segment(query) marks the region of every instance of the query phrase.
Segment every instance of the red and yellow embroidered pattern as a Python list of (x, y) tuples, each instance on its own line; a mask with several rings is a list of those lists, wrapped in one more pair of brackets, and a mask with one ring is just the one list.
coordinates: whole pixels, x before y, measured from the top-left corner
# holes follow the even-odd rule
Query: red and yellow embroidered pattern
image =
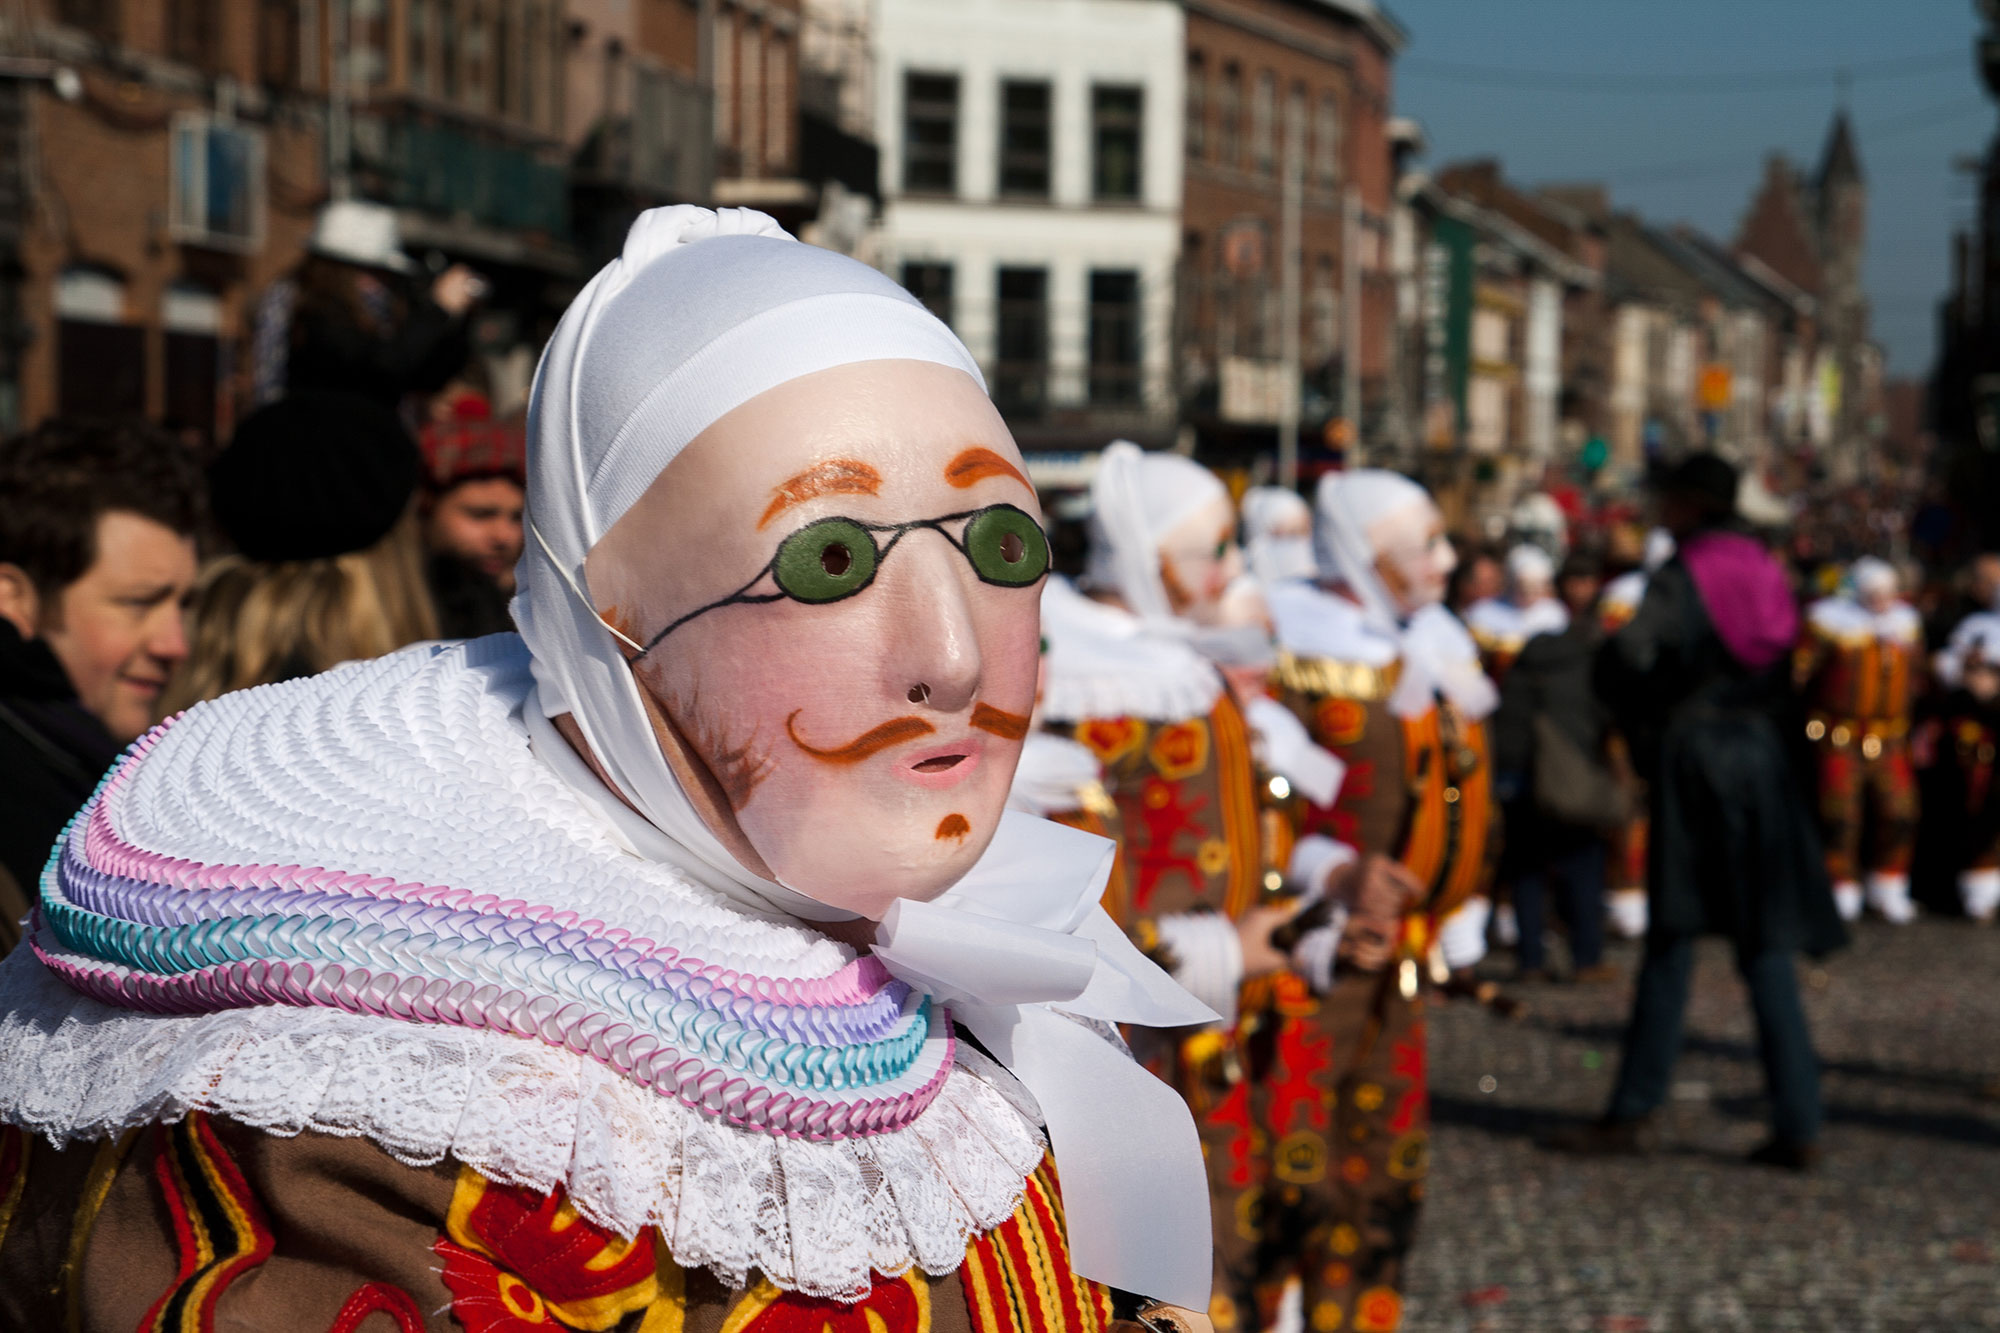
[(930, 1285), (914, 1271), (893, 1279), (876, 1274), (869, 1294), (852, 1304), (782, 1291), (763, 1278), (736, 1303), (722, 1324), (720, 1333), (931, 1333)]
[(1074, 734), (1077, 740), (1091, 750), (1102, 764), (1108, 766), (1139, 748), (1147, 737), (1147, 728), (1144, 722), (1132, 717), (1089, 719), (1077, 723)]
[(970, 1242), (961, 1271), (973, 1333), (1102, 1333), (1113, 1319), (1108, 1289), (1080, 1277), (1070, 1267), (1066, 1226), (1054, 1162), (1047, 1155), (1030, 1177), (1019, 1207), (1010, 1219)]
[(180, 1252), (175, 1283), (150, 1307), (140, 1327), (150, 1333), (205, 1333), (213, 1327), (215, 1304), (235, 1279), (271, 1255), (273, 1236), (241, 1172), (218, 1141), (205, 1114), (191, 1111), (180, 1124), (158, 1126), (160, 1150), (154, 1166)]
[(632, 1311), (646, 1310), (643, 1333), (679, 1333), (684, 1315), (684, 1273), (665, 1252), (651, 1228), (628, 1241), (580, 1217), (560, 1188), (545, 1195), (492, 1182), (471, 1169), (462, 1167), (447, 1216), (447, 1233), (432, 1248), (444, 1261), (443, 1280), (453, 1296), (452, 1312), (471, 1333), (505, 1333), (556, 1326), (587, 1330), (610, 1330)]
[(1367, 706), (1360, 701), (1343, 697), (1327, 697), (1319, 701), (1315, 708), (1315, 716), (1321, 745), (1344, 746), (1356, 744), (1363, 736), (1367, 719)]
[(1156, 731), (1148, 753), (1148, 758), (1157, 772), (1168, 781), (1178, 782), (1201, 772), (1208, 762), (1210, 746), (1208, 726), (1203, 718), (1194, 719), (1163, 725)]

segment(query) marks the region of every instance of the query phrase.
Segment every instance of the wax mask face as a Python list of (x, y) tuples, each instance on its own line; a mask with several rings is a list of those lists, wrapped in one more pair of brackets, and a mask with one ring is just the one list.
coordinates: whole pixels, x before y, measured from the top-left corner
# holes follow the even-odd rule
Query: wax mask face
[(974, 381), (955, 369), (894, 360), (839, 367), (790, 381), (735, 409), (697, 437), (587, 557), (586, 576), (599, 613), (642, 646), (634, 672), (725, 795), (736, 830), (779, 881), (825, 903), (879, 918), (896, 898), (935, 898), (966, 872), (989, 843), (1004, 805), (1037, 687), (1040, 592), (1048, 561), (1037, 502), (1007, 428)]
[(1234, 512), (1226, 495), (1218, 495), (1168, 531), (1160, 541), (1161, 576), (1174, 612), (1198, 624), (1219, 624), (1224, 590), (1242, 573), (1242, 556), (1234, 535)]
[(1415, 501), (1382, 515), (1369, 525), (1366, 535), (1376, 556), (1376, 571), (1404, 616), (1441, 601), (1448, 579), (1458, 560), (1444, 529), (1443, 518), (1434, 504), (1427, 500)]

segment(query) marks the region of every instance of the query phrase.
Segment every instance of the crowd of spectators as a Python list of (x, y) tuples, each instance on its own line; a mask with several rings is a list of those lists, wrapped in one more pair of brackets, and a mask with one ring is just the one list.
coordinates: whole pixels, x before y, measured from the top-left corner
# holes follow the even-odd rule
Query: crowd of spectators
[(507, 607), (523, 534), (524, 433), (519, 414), (496, 420), (466, 330), (485, 283), (461, 265), (428, 279), (398, 245), (393, 213), (367, 204), (337, 203), (323, 212), (308, 257), (260, 301), (244, 399), (252, 405), (216, 456), (199, 460), (174, 436), (137, 420), (54, 420), (0, 445), (0, 954), (12, 945), (56, 837), (122, 749), (173, 712), (233, 690), (299, 677), (427, 640), (476, 636), (511, 628)]

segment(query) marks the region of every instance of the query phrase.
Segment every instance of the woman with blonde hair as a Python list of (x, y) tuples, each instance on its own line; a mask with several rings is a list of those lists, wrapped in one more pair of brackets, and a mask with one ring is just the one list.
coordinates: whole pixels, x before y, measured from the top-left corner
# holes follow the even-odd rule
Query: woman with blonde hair
[(331, 393), (301, 393), (268, 406), (247, 417), (210, 472), (212, 511), (234, 551), (209, 563), (197, 587), (191, 617), (191, 651), (166, 698), (167, 714), (230, 691), (317, 673), (345, 661), (377, 657), (438, 634), (436, 618), (424, 581), (420, 531), (413, 504), (419, 473), (418, 450), (394, 413), (366, 399)]

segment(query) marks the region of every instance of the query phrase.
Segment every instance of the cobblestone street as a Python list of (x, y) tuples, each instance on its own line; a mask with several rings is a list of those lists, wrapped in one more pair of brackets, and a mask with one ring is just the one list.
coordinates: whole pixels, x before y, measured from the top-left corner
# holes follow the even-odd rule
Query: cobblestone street
[(1464, 1003), (1437, 1013), (1431, 1033), (1435, 1127), (1433, 1180), (1410, 1286), (1407, 1327), (1418, 1332), (1526, 1330), (1833, 1330), (2000, 1329), (2000, 1102), (1981, 1099), (1980, 1086), (2000, 1076), (2000, 932), (1938, 919), (1901, 929), (1865, 922), (1852, 947), (1818, 968), (1803, 964), (1806, 1005), (1826, 1071), (1826, 1162), (1805, 1178), (1738, 1161), (1764, 1137), (1762, 1082), (1746, 998), (1721, 941), (1704, 943), (1673, 1098), (1663, 1117), (1661, 1151), (1646, 1160), (1575, 1160), (1539, 1150), (1533, 1140), (1553, 1128), (1597, 1115), (1609, 1094), (1638, 946), (1613, 950), (1622, 978), (1612, 985), (1519, 987), (1531, 1011), (1511, 1023)]

